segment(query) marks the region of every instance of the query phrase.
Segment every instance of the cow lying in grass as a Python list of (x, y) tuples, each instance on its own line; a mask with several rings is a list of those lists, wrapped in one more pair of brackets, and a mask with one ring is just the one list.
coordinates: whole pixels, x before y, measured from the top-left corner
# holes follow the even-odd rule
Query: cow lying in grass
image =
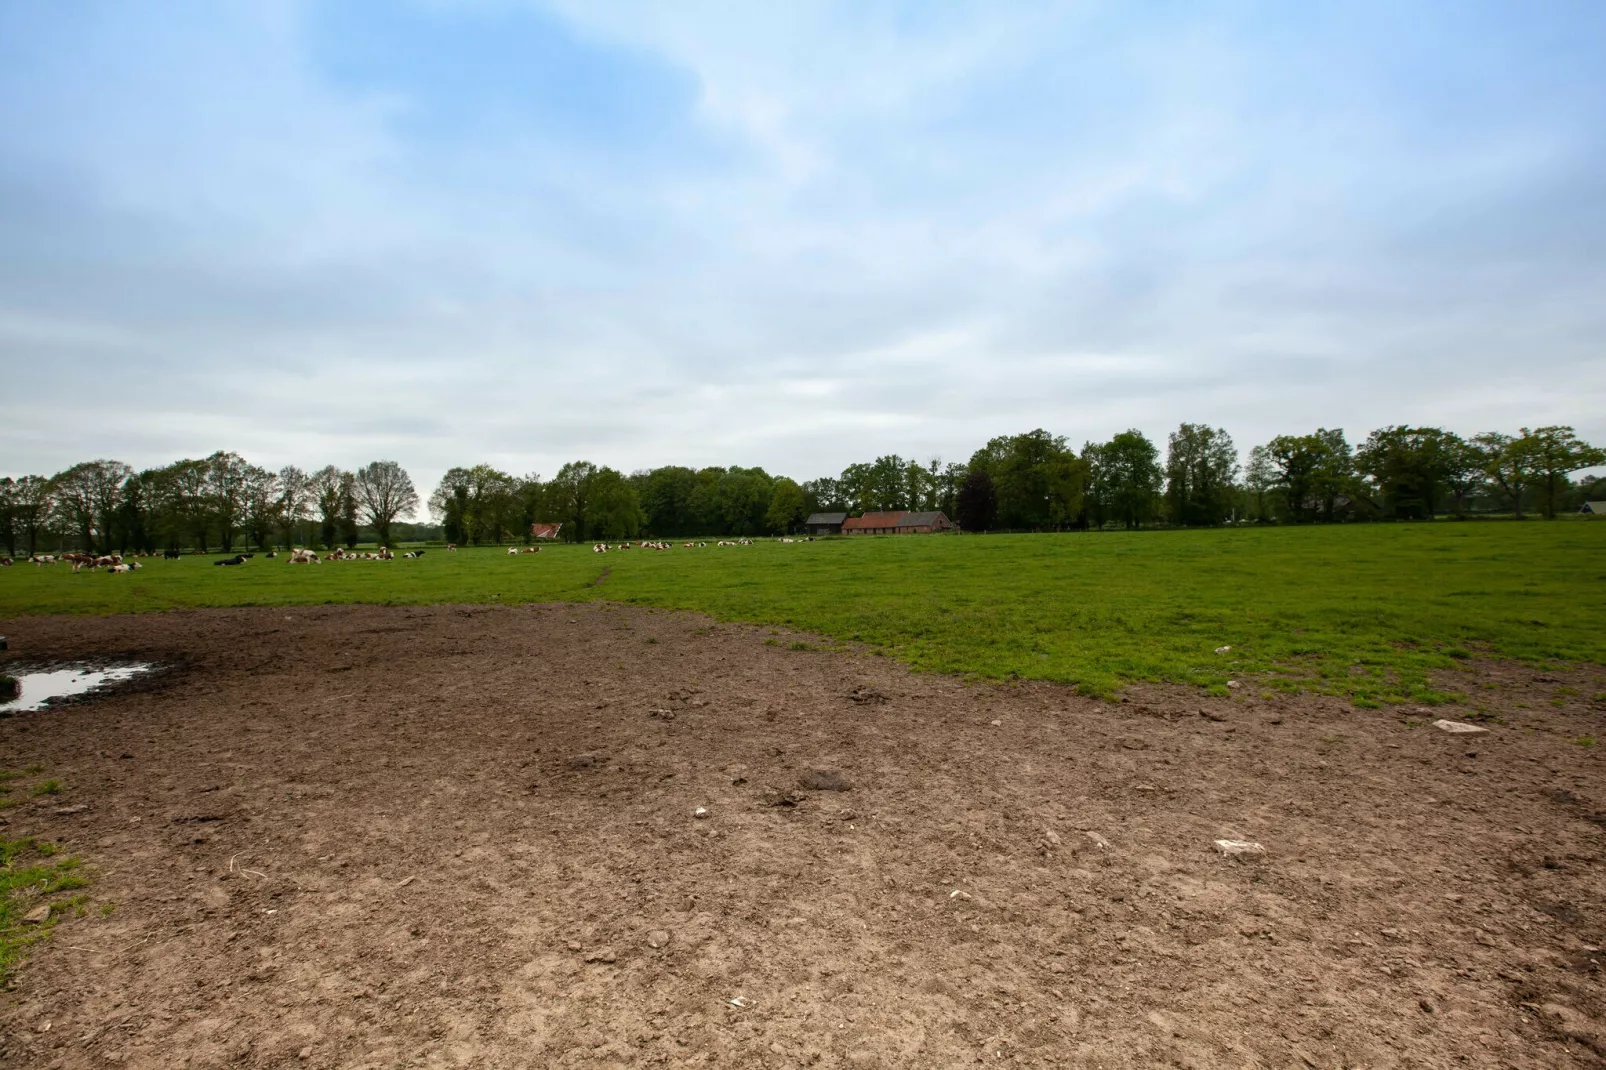
[(238, 554), (232, 558), (222, 559), (218, 559), (214, 561), (214, 565), (219, 566), (232, 566), (243, 565), (247, 559), (245, 555)]
[(295, 549), (292, 553), (288, 563), (295, 564), (315, 564), (320, 563), (319, 556), (313, 551), (309, 549)]

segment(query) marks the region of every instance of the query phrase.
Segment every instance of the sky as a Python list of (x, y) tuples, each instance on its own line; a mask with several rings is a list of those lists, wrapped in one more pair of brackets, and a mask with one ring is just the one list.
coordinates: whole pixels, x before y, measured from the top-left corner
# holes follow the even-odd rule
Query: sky
[(401, 461), (426, 497), (447, 467), (480, 463), (547, 476), (576, 458), (629, 470), (666, 464), (759, 466), (804, 480), (886, 453), (961, 461), (988, 438), (1043, 427), (1078, 444), (1136, 426), (1159, 442), (1183, 420), (1225, 427), (1243, 451), (1278, 434), (1342, 426), (1353, 441), (1388, 423), (1434, 424), (1464, 433), (1561, 423), (1606, 444), (1606, 4), (1581, 2), (1183, 2), (758, 4), (401, 0), (260, 3), (0, 0), (0, 474), (50, 473), (97, 456), (145, 467), (228, 448), (269, 467)]

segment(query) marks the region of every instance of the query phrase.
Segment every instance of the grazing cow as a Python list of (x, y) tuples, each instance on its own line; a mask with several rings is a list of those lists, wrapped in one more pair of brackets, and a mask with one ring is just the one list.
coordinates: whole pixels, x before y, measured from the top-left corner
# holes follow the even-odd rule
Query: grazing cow
[(181, 558), (182, 554), (180, 550), (176, 549), (166, 549), (163, 554), (164, 559), (176, 560)]
[(446, 547), (446, 552), (454, 552), (458, 549), (455, 543), (448, 543)]
[(0, 567), (11, 567), (13, 564), (13, 560), (10, 556), (0, 557)]
[(214, 565), (219, 566), (232, 566), (243, 565), (246, 561), (245, 555), (236, 555), (234, 558), (218, 559), (214, 561)]

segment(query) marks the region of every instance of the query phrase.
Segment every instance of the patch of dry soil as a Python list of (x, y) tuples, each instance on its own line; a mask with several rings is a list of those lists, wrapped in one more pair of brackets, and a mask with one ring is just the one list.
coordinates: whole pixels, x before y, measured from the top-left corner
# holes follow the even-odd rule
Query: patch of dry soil
[[(66, 793), (4, 812), (7, 833), (57, 838), (96, 870), (93, 898), (118, 909), (63, 922), (0, 1001), (0, 1064), (12, 1067), (604, 1067), (608, 1066), (1577, 1067), (1605, 1062), (1606, 750), (1574, 742), (1603, 732), (1602, 676), (1481, 665), (1457, 683), (1504, 722), (1482, 737), (1444, 735), (1414, 711), (1358, 709), (1324, 698), (1203, 700), (1179, 690), (1135, 689), (1122, 704), (1085, 700), (1053, 686), (990, 687), (910, 673), (882, 658), (771, 646), (765, 630), (616, 606), (265, 609), (5, 621), (15, 660), (126, 654), (174, 666), (143, 685), (83, 704), (0, 720), (0, 767), (43, 764)], [(1270, 853), (1260, 861), (1218, 858), (1215, 838), (1258, 840)]]

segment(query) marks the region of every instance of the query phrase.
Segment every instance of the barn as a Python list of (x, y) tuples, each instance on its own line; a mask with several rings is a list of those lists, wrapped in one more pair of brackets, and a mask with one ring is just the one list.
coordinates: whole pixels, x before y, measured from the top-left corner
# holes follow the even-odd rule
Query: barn
[(531, 524), (530, 535), (532, 540), (553, 540), (557, 539), (562, 526), (562, 522), (551, 523), (538, 522)]
[(811, 535), (829, 535), (840, 534), (844, 523), (848, 517), (847, 512), (818, 512), (810, 515), (803, 523), (807, 533)]
[(850, 517), (845, 520), (841, 529), (844, 534), (904, 534), (929, 533), (952, 530), (953, 523), (940, 511), (887, 511), (883, 512), (869, 512), (860, 517)]

